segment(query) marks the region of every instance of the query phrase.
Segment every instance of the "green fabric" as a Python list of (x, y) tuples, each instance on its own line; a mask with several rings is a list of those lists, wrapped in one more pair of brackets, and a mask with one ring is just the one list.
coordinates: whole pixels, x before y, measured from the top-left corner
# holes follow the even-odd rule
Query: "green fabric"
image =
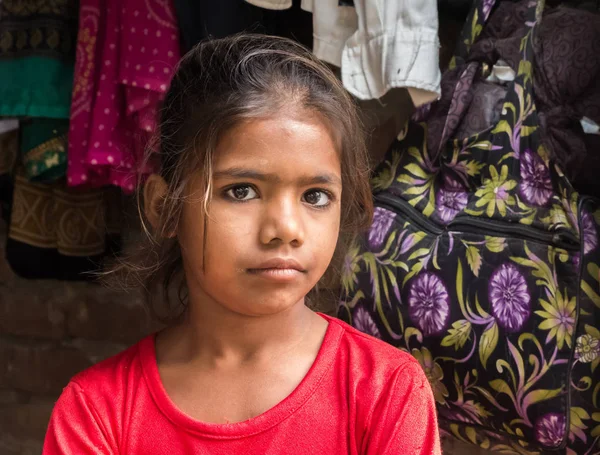
[(7, 60), (0, 60), (0, 116), (15, 117), (25, 116), (30, 117), (44, 117), (56, 119), (68, 119), (70, 112), (71, 95), (73, 84), (73, 78), (74, 62), (67, 62), (46, 57), (32, 56)]
[(69, 125), (68, 120), (56, 119), (37, 118), (22, 122), (21, 129), (20, 152), (25, 169), (25, 175), (29, 180), (37, 182), (51, 182), (64, 176), (66, 172), (67, 160), (67, 136)]
[(0, 116), (21, 117), (69, 118), (75, 59), (75, 45), (77, 37), (78, 0), (1, 0), (0, 5)]

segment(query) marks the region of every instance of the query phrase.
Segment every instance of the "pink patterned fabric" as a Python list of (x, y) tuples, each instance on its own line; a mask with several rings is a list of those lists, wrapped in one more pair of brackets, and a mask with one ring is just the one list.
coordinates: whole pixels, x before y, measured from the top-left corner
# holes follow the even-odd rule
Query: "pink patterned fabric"
[(81, 0), (80, 19), (69, 138), (69, 157), (67, 175), (69, 186), (82, 185), (96, 187), (107, 185), (118, 185), (126, 192), (132, 192), (140, 176), (153, 170), (153, 163), (142, 163), (144, 149), (156, 125), (157, 112), (180, 56), (178, 32), (172, 0)]

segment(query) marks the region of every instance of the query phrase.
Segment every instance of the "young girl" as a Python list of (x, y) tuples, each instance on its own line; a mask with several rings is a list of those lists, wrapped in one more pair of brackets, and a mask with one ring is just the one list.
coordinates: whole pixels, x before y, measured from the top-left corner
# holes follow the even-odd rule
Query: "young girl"
[(152, 240), (146, 248), (148, 262), (132, 266), (129, 273), (143, 275), (149, 296), (163, 294), (180, 271), (185, 280), (180, 317), (163, 331), (76, 376), (64, 390), (53, 411), (44, 446), (44, 454), (199, 454), (222, 455), (253, 454), (441, 454), (432, 391), (418, 363), (405, 353), (357, 331), (342, 322), (310, 310), (305, 299), (322, 279), (334, 256), (343, 257), (343, 247), (357, 231), (369, 225), (372, 206), (364, 141), (354, 104), (334, 75), (306, 50), (289, 40), (255, 35), (244, 35), (201, 43), (182, 59), (165, 100), (158, 147), (163, 170), (146, 181), (143, 209), (152, 229)]

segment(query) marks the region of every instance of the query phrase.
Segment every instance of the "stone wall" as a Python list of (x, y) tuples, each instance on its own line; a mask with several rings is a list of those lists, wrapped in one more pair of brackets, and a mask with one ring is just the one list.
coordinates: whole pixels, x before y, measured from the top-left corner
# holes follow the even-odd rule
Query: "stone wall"
[(39, 454), (51, 410), (55, 401), (68, 381), (74, 374), (136, 342), (151, 330), (150, 320), (139, 296), (113, 291), (96, 284), (53, 281), (29, 281), (15, 276), (4, 259), (4, 250), (6, 227), (2, 222), (0, 226), (0, 455)]

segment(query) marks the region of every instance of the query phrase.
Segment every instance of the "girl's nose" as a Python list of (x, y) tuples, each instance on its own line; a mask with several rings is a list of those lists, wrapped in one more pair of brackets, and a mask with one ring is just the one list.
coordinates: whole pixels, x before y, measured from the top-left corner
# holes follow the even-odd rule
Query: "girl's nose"
[(296, 246), (301, 246), (304, 242), (304, 227), (302, 217), (302, 211), (301, 202), (292, 200), (290, 197), (284, 197), (266, 202), (260, 233), (260, 242), (266, 245), (281, 243)]

